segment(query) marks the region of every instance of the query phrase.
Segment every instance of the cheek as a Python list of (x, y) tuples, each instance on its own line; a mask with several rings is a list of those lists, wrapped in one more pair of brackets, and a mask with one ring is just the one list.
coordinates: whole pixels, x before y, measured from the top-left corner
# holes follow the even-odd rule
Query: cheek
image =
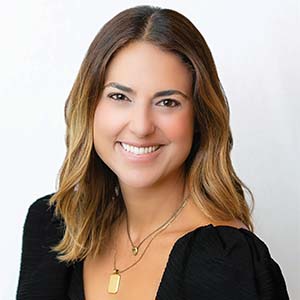
[(165, 124), (164, 125), (165, 130), (164, 130), (168, 138), (172, 141), (176, 143), (181, 144), (188, 147), (189, 145), (192, 141), (193, 133), (193, 118), (190, 112), (189, 112), (178, 115), (170, 120)]
[(112, 136), (117, 132), (118, 128), (117, 128), (119, 123), (120, 117), (117, 113), (104, 103), (99, 103), (95, 111), (94, 118), (94, 139), (99, 141), (99, 137), (106, 136)]

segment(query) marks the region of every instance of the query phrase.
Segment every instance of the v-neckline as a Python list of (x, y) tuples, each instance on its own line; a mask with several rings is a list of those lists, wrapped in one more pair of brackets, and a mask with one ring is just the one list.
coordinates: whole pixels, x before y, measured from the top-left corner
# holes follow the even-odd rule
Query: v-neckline
[[(226, 227), (233, 228), (238, 230), (242, 230), (248, 231), (247, 229), (241, 228), (237, 228), (232, 226), (224, 225), (220, 225), (214, 226), (213, 224), (209, 224), (207, 225), (203, 225), (199, 226), (192, 230), (184, 234), (177, 239), (173, 245), (169, 254), (168, 259), (165, 266), (160, 282), (154, 299), (159, 300), (160, 298), (160, 292), (163, 286), (165, 276), (166, 273), (171, 260), (174, 255), (175, 250), (179, 243), (185, 239), (192, 234), (193, 234), (197, 231), (207, 228)], [(76, 268), (78, 273), (76, 275), (78, 281), (79, 279), (79, 287), (80, 293), (79, 297), (75, 299), (71, 297), (71, 300), (81, 300), (85, 299), (84, 291), (83, 272), (83, 268), (84, 260), (83, 260), (76, 262)]]

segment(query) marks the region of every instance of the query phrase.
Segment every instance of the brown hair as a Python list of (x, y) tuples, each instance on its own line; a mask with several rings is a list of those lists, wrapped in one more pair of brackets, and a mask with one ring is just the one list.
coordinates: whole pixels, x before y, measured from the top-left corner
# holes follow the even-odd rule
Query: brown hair
[(90, 254), (95, 255), (103, 249), (106, 240), (111, 233), (112, 226), (124, 212), (125, 207), (122, 195), (116, 196), (115, 188), (118, 183), (118, 178), (97, 155), (93, 143), (93, 129), (94, 113), (103, 89), (105, 73), (109, 63), (116, 53), (123, 47), (134, 41), (147, 41), (162, 49), (176, 54), (189, 69), (193, 76), (193, 103), (195, 114), (194, 135), (192, 149), (185, 163), (186, 183), (192, 199), (211, 220), (224, 220), (239, 219), (253, 232), (253, 225), (251, 218), (253, 207), (250, 209), (245, 198), (243, 188), (250, 193), (252, 206), (254, 202), (252, 193), (235, 174), (230, 157), (233, 142), (229, 122), (229, 109), (226, 97), (219, 79), (212, 55), (204, 39), (195, 26), (184, 16), (173, 10), (150, 6), (137, 6), (122, 11), (104, 25), (91, 44), (81, 66), (77, 77), (65, 105), (66, 139), (67, 153), (60, 171), (58, 191), (50, 198), (49, 205), (55, 205), (55, 214), (63, 219), (65, 226), (63, 239), (52, 250), (57, 251), (59, 260), (69, 262), (84, 258)]

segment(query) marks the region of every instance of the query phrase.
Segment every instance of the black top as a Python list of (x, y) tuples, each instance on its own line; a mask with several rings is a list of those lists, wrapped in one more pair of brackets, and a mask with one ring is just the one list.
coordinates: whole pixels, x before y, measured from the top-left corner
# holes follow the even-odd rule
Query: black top
[[(215, 226), (211, 225), (201, 226), (179, 238), (175, 243), (170, 253), (156, 296), (157, 300), (267, 300), (284, 300), (289, 299), (284, 279), (279, 266), (272, 258), (265, 243), (253, 233), (245, 229), (239, 229), (229, 226)], [(24, 227), (20, 273), (17, 291), (17, 300), (84, 300), (83, 281), (82, 271), (83, 267), (83, 260), (69, 265), (60, 262), (55, 258), (56, 253), (49, 251), (49, 247), (59, 241), (63, 234), (63, 225), (53, 214), (53, 208), (48, 206), (50, 194), (34, 202), (29, 208)]]

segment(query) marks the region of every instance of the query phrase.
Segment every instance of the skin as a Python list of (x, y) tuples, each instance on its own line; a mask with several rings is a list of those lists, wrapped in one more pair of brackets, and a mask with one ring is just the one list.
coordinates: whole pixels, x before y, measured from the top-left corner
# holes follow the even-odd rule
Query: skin
[[(118, 177), (122, 193), (127, 209), (132, 237), (137, 241), (156, 228), (169, 218), (182, 202), (185, 188), (183, 177), (183, 164), (188, 156), (192, 145), (193, 129), (192, 82), (192, 77), (187, 68), (175, 54), (163, 51), (159, 48), (147, 42), (135, 42), (122, 49), (114, 58), (109, 65), (105, 80), (105, 88), (102, 94), (95, 112), (94, 123), (94, 140), (95, 148), (99, 156), (113, 171)], [(122, 149), (119, 141), (142, 144), (163, 145), (158, 156), (146, 163), (131, 162), (122, 155)], [(179, 91), (185, 95), (175, 94), (167, 96), (153, 97), (155, 93), (170, 89)], [(133, 92), (125, 92), (113, 86), (106, 86), (113, 82), (132, 88)]]

